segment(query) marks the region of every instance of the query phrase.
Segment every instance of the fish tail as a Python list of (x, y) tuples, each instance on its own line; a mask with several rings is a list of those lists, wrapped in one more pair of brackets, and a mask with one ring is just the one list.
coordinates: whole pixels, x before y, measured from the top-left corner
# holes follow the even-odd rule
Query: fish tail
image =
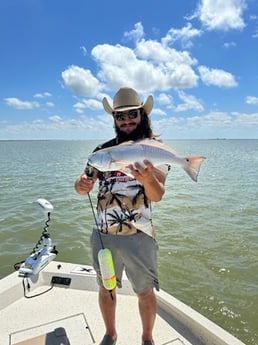
[(193, 180), (193, 181), (197, 182), (197, 180), (201, 164), (206, 158), (207, 157), (201, 156), (188, 156), (190, 157), (185, 157), (185, 161), (186, 163), (184, 167), (183, 167), (186, 172)]

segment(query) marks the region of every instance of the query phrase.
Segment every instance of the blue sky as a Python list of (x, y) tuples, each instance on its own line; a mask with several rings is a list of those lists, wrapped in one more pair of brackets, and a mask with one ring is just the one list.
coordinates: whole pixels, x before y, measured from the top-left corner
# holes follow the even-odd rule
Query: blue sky
[(258, 5), (256, 0), (164, 0), (132, 1), (42, 0), (1, 0), (0, 5), (0, 139), (107, 139), (113, 136), (113, 119), (103, 110), (102, 100), (105, 95), (112, 102), (113, 94), (122, 86), (135, 87), (144, 102), (149, 93), (154, 95), (154, 107), (151, 116), (154, 131), (164, 139), (233, 138), (258, 138)]

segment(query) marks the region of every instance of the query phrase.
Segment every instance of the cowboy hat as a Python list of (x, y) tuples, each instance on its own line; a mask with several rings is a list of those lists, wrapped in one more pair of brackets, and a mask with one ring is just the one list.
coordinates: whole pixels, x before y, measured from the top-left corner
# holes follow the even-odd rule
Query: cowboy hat
[(151, 95), (148, 96), (146, 101), (143, 105), (138, 94), (134, 89), (127, 87), (121, 87), (115, 95), (113, 101), (113, 107), (110, 105), (106, 97), (104, 97), (102, 102), (104, 108), (106, 112), (112, 115), (114, 112), (119, 111), (130, 111), (128, 110), (143, 108), (146, 114), (148, 115), (151, 111), (153, 107), (153, 96)]

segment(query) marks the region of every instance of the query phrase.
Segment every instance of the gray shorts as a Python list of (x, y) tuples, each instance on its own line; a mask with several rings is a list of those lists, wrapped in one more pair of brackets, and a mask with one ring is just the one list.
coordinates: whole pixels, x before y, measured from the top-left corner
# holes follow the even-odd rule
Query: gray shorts
[(159, 290), (158, 274), (157, 269), (157, 262), (158, 246), (156, 240), (139, 230), (136, 234), (125, 236), (115, 235), (111, 235), (100, 233), (94, 229), (91, 238), (91, 242), (93, 257), (93, 266), (97, 273), (97, 281), (100, 286), (103, 286), (101, 276), (98, 260), (98, 252), (102, 248), (99, 233), (101, 236), (104, 248), (109, 248), (112, 253), (117, 281), (117, 285), (120, 289), (122, 286), (122, 275), (124, 269), (127, 276), (132, 285), (134, 291), (138, 294), (149, 288), (154, 287)]

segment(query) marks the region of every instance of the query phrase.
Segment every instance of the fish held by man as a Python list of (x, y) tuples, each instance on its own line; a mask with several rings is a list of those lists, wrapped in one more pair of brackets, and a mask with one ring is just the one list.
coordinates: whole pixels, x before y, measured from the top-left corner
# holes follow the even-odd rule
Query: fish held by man
[(103, 172), (108, 171), (114, 171), (119, 170), (130, 176), (132, 176), (128, 167), (131, 164), (138, 162), (144, 165), (144, 160), (148, 160), (155, 166), (162, 164), (167, 164), (183, 168), (187, 174), (191, 177), (193, 181), (197, 182), (197, 180), (201, 163), (207, 158), (203, 156), (197, 156), (179, 157), (171, 148), (156, 140), (144, 139), (136, 142), (132, 141), (125, 142), (119, 145), (106, 148), (93, 152), (88, 158), (88, 164)]

